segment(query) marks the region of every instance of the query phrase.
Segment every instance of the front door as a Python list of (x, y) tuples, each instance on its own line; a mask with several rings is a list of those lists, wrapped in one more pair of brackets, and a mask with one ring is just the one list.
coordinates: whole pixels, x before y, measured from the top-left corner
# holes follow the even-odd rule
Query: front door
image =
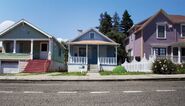
[(97, 46), (89, 46), (88, 53), (88, 64), (97, 64)]
[(41, 42), (40, 45), (40, 59), (48, 59), (48, 43), (45, 43)]
[(184, 64), (185, 60), (185, 48), (181, 48), (181, 60)]

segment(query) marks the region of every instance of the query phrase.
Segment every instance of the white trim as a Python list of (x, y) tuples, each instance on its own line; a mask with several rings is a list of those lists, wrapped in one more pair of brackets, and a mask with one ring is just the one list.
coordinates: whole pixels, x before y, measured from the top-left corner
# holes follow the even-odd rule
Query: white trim
[(0, 31), (0, 35), (1, 37), (3, 33), (4, 34), (10, 30), (16, 27), (17, 26), (22, 23), (26, 23), (26, 24), (40, 32), (49, 38), (52, 38), (52, 36), (45, 32), (40, 29), (27, 21), (24, 19), (23, 19), (19, 21), (6, 29), (1, 32)]
[[(156, 23), (156, 38), (159, 39), (166, 39), (166, 33), (167, 35), (166, 28), (166, 22), (164, 23)], [(158, 26), (164, 26), (164, 37), (159, 37), (158, 32)]]
[(181, 37), (181, 38), (185, 38), (185, 36), (182, 35), (182, 26), (185, 26), (185, 24), (180, 24), (181, 35), (180, 33)]

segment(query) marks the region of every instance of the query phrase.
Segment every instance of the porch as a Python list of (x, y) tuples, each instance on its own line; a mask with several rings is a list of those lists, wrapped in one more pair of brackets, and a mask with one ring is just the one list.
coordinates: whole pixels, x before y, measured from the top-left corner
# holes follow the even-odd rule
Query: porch
[(84, 65), (93, 64), (100, 66), (101, 65), (117, 65), (117, 46), (109, 45), (71, 45), (70, 44), (69, 49), (68, 64), (80, 64)]
[(44, 40), (40, 39), (36, 39), (26, 40), (22, 39), (20, 40), (2, 40), (2, 53), (0, 53), (0, 57), (1, 61), (2, 59), (4, 60), (8, 59), (13, 60), (28, 60), (32, 59), (30, 60), (37, 59), (51, 59), (51, 40), (49, 39)]
[(173, 43), (173, 44), (165, 48), (161, 48), (157, 50), (153, 50), (153, 55), (154, 53), (157, 59), (162, 59), (166, 58), (164, 59), (169, 59), (176, 64), (178, 64), (185, 63), (185, 43), (183, 42), (176, 42), (178, 43)]

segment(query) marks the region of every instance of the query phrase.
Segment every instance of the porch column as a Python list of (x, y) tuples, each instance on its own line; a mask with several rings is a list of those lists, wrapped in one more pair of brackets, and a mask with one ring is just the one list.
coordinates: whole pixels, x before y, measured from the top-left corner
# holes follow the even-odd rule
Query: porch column
[(171, 60), (173, 63), (173, 47), (171, 45)]
[(33, 58), (33, 40), (31, 40), (31, 45), (30, 56), (31, 61)]
[(97, 53), (98, 61), (98, 65), (100, 65), (99, 54), (99, 45), (97, 45)]
[(4, 42), (2, 40), (2, 53), (6, 53), (5, 52)]
[(117, 64), (117, 45), (116, 47), (116, 66)]
[(49, 49), (48, 56), (48, 60), (52, 60), (51, 59), (52, 51), (51, 53), (52, 49), (52, 39), (49, 39)]
[(13, 43), (13, 53), (16, 53), (16, 40), (14, 40)]
[(68, 62), (71, 63), (70, 58), (71, 58), (70, 51), (70, 44), (68, 44)]
[(88, 64), (88, 45), (86, 45), (86, 64)]
[(178, 50), (178, 63), (181, 64), (181, 50), (179, 49), (181, 49), (179, 45)]

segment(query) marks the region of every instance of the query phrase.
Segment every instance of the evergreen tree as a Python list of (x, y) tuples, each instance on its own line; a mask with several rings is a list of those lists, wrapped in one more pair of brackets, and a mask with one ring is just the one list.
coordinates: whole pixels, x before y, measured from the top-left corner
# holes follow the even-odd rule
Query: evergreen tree
[(112, 27), (112, 19), (110, 15), (106, 12), (104, 14), (102, 13), (101, 12), (100, 17), (99, 21), (100, 21), (99, 31), (103, 33), (104, 34), (106, 34), (111, 31)]
[(112, 30), (115, 31), (117, 31), (118, 33), (120, 26), (120, 20), (119, 16), (117, 12), (116, 11), (112, 18), (113, 22), (113, 26)]
[(131, 18), (131, 15), (127, 12), (129, 11), (125, 10), (122, 17), (121, 26), (123, 30), (123, 34), (124, 32), (127, 36), (128, 34), (128, 30), (133, 26), (133, 22)]

